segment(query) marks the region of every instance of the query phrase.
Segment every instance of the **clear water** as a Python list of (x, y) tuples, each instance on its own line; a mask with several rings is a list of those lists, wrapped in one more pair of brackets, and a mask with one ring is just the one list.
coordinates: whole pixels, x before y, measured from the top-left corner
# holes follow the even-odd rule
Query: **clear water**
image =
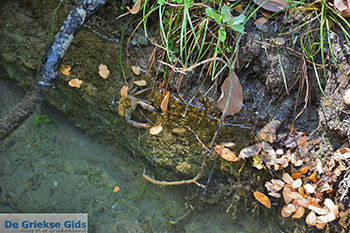
[[(66, 117), (49, 106), (45, 105), (36, 110), (34, 114), (17, 130), (2, 143), (0, 151), (0, 212), (23, 212), (60, 213), (81, 212), (89, 214), (89, 232), (247, 232), (248, 225), (242, 228), (242, 223), (238, 224), (218, 206), (210, 205), (200, 211), (196, 209), (192, 212), (192, 207), (185, 199), (186, 187), (161, 187), (149, 183), (141, 177), (145, 166), (137, 159), (120, 145), (110, 145), (90, 137), (67, 121)], [(23, 91), (12, 82), (0, 79), (0, 118), (23, 97)], [(37, 117), (46, 115), (51, 123), (37, 122)], [(121, 190), (115, 194), (111, 189), (117, 184)], [(182, 222), (182, 216), (187, 216)]]

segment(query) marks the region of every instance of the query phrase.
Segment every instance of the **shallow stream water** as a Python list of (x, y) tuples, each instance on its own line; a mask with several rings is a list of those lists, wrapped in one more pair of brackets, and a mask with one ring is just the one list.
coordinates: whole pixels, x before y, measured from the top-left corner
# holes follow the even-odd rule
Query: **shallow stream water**
[[(145, 166), (121, 145), (110, 145), (95, 138), (90, 137), (67, 121), (66, 117), (49, 106), (45, 105), (37, 109), (33, 115), (17, 130), (2, 143), (0, 150), (0, 212), (49, 213), (88, 213), (89, 219), (89, 232), (250, 232), (249, 227), (250, 223), (237, 223), (218, 206), (210, 205), (200, 211), (192, 211), (190, 204), (186, 203), (184, 197), (186, 193), (184, 187), (162, 187), (151, 184), (141, 177)], [(24, 93), (15, 83), (0, 78), (0, 116), (2, 116), (21, 99)], [(115, 193), (112, 190), (116, 185), (120, 187), (120, 191)], [(187, 216), (185, 221), (179, 221), (183, 216)], [(172, 226), (176, 220), (180, 226)]]

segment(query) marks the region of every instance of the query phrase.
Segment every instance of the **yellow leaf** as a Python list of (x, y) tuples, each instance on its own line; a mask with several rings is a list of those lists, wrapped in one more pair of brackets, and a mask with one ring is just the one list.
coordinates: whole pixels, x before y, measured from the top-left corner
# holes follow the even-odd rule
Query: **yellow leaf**
[(109, 76), (110, 72), (108, 69), (108, 67), (106, 65), (100, 64), (99, 68), (98, 66), (99, 70), (99, 74), (101, 77), (105, 79)]
[(168, 90), (166, 93), (167, 94), (165, 94), (160, 106), (163, 113), (164, 115), (167, 111), (168, 105), (170, 94)]
[(139, 81), (134, 81), (134, 85), (135, 84), (138, 86), (143, 87), (147, 85), (146, 81), (144, 80), (137, 80)]
[(159, 134), (162, 130), (163, 129), (162, 124), (163, 123), (161, 123), (157, 124), (158, 125), (151, 127), (153, 128), (150, 128), (149, 132), (151, 135), (155, 135)]
[(59, 71), (63, 74), (67, 76), (71, 75), (70, 74), (71, 66), (61, 64), (59, 68)]
[(140, 70), (139, 66), (132, 66), (131, 68), (135, 75), (140, 75)]
[(269, 198), (264, 194), (258, 191), (255, 191), (253, 194), (256, 199), (261, 203), (268, 208), (271, 208), (271, 203)]
[(128, 6), (127, 8), (131, 14), (137, 14), (139, 11), (141, 5), (141, 1), (143, 0), (138, 0), (134, 5), (131, 10)]
[(80, 84), (81, 85), (83, 81), (78, 79), (73, 79), (71, 80), (70, 80), (68, 84), (72, 87), (80, 88)]

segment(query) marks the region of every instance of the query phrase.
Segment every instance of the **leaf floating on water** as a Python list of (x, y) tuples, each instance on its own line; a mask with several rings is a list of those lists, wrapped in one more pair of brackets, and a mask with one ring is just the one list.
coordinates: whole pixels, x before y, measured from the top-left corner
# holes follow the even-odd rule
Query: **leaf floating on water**
[(168, 105), (170, 94), (168, 90), (165, 94), (160, 106), (161, 109), (164, 115), (167, 111)]
[(80, 88), (81, 85), (83, 81), (78, 79), (74, 79), (70, 80), (68, 84), (72, 87)]
[(111, 71), (109, 71), (107, 66), (103, 64), (100, 64), (99, 68), (98, 66), (99, 70), (99, 75), (103, 78), (105, 79), (109, 76), (110, 72)]
[(150, 128), (149, 132), (151, 135), (155, 135), (159, 134), (162, 130), (163, 129), (162, 124), (163, 123), (161, 123), (157, 124), (158, 125), (151, 127), (153, 128)]
[(217, 102), (217, 106), (220, 111), (226, 116), (231, 116), (239, 112), (241, 109), (243, 105), (243, 89), (238, 77), (234, 71), (232, 71), (229, 77), (226, 78), (221, 87), (221, 91), (222, 93)]
[(139, 66), (133, 66), (131, 67), (133, 72), (134, 72), (135, 75), (140, 75), (140, 70)]
[(128, 96), (128, 86), (124, 85), (120, 90), (121, 97), (125, 97), (124, 98)]
[(67, 65), (65, 65), (61, 64), (59, 68), (59, 71), (66, 76), (69, 76), (70, 74), (71, 66)]
[(146, 81), (144, 80), (137, 80), (139, 81), (134, 81), (134, 85), (135, 84), (138, 86), (143, 87), (147, 85)]
[(271, 202), (269, 198), (264, 194), (259, 191), (255, 191), (253, 194), (256, 199), (261, 203), (268, 208), (271, 208)]
[(214, 149), (221, 157), (227, 161), (234, 162), (239, 161), (239, 159), (235, 154), (235, 153), (230, 150), (223, 145), (216, 145), (214, 148)]
[(143, 0), (138, 0), (134, 5), (131, 10), (130, 7), (127, 6), (127, 8), (131, 14), (137, 14), (139, 11), (141, 5), (141, 1)]
[(284, 0), (253, 0), (256, 4), (262, 7), (262, 8), (271, 12), (277, 12), (283, 10), (287, 7), (289, 6), (289, 2)]

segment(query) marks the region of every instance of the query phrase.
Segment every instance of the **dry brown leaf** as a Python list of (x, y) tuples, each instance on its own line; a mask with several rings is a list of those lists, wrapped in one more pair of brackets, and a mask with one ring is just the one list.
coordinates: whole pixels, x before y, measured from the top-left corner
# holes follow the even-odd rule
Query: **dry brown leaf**
[(59, 71), (66, 76), (69, 76), (70, 74), (71, 66), (67, 65), (65, 65), (61, 64), (59, 68)]
[(163, 129), (162, 124), (163, 123), (160, 123), (150, 128), (149, 132), (151, 135), (155, 135), (159, 134), (162, 130)]
[(167, 91), (164, 96), (162, 101), (160, 107), (164, 115), (167, 111), (168, 105), (168, 104), (170, 96), (170, 92), (168, 91)]
[(344, 148), (340, 148), (334, 153), (334, 157), (337, 161), (342, 160), (346, 160), (350, 158), (350, 148), (342, 147)]
[(300, 218), (304, 215), (305, 211), (305, 208), (304, 208), (300, 206), (299, 205), (296, 209), (295, 214), (291, 217), (294, 218)]
[(142, 0), (138, 0), (134, 5), (131, 10), (130, 7), (127, 6), (127, 8), (131, 14), (137, 14), (139, 11), (141, 4)]
[(241, 109), (243, 105), (243, 89), (238, 77), (234, 71), (232, 71), (230, 76), (226, 78), (221, 87), (221, 91), (222, 93), (217, 102), (217, 106), (220, 111), (224, 114), (224, 116), (231, 116), (239, 112)]
[[(337, 218), (334, 214), (334, 213), (331, 212), (327, 214), (322, 216), (318, 216), (317, 219), (318, 224), (323, 225), (324, 225), (330, 222), (335, 220)], [(322, 230), (322, 227), (318, 227), (321, 228)]]
[(309, 205), (308, 208), (309, 209), (315, 212), (316, 214), (321, 215), (327, 215), (329, 213), (328, 209), (318, 207), (313, 205)]
[(332, 187), (330, 186), (328, 182), (324, 182), (323, 184), (319, 186), (319, 192), (322, 193), (324, 192), (327, 193), (332, 191)]
[(330, 198), (326, 198), (324, 202), (324, 204), (328, 209), (330, 212), (334, 213), (335, 218), (336, 217), (339, 217), (339, 211), (338, 207)]
[(282, 197), (281, 196), (281, 194), (279, 193), (273, 192), (269, 192), (268, 195), (278, 198)]
[(80, 88), (80, 84), (81, 85), (83, 81), (78, 79), (73, 79), (71, 80), (70, 80), (68, 84), (72, 87)]
[(107, 66), (103, 64), (100, 64), (98, 68), (99, 68), (99, 75), (103, 78), (105, 79), (108, 78), (108, 77), (110, 73), (110, 71), (109, 71)]
[(287, 187), (284, 187), (282, 194), (283, 194), (284, 200), (286, 204), (290, 203), (293, 200), (301, 199), (304, 197), (301, 194), (295, 191), (294, 191)]
[(238, 161), (240, 159), (233, 153), (235, 152), (233, 152), (224, 146), (222, 145), (216, 145), (214, 148), (214, 149), (221, 157), (227, 161), (234, 162)]
[(268, 208), (271, 208), (271, 202), (269, 198), (264, 194), (259, 191), (255, 191), (253, 194), (256, 199), (261, 203)]
[(310, 167), (306, 166), (304, 167), (299, 169), (299, 172), (304, 175), (305, 174), (308, 172), (309, 168)]
[(128, 86), (124, 85), (120, 90), (121, 97), (125, 97), (124, 98), (128, 96)]
[(140, 70), (139, 66), (132, 66), (131, 68), (135, 75), (140, 75)]
[(296, 206), (293, 204), (289, 204), (287, 205), (286, 205), (282, 208), (281, 213), (282, 216), (284, 217), (288, 217), (292, 215), (296, 210)]
[(294, 179), (298, 179), (302, 177), (302, 173), (300, 172), (295, 172), (297, 173), (294, 173), (290, 176)]
[(305, 184), (304, 186), (304, 190), (305, 188), (306, 193), (311, 194), (315, 193), (316, 190), (314, 186), (313, 185), (308, 183), (309, 184)]
[(307, 142), (308, 136), (305, 135), (301, 137), (297, 140), (297, 144), (299, 147), (306, 148), (307, 144)]
[(242, 4), (238, 3), (240, 4), (236, 4), (233, 9), (238, 13), (243, 13), (243, 8)]
[(289, 6), (289, 2), (284, 0), (253, 0), (256, 4), (260, 6), (264, 9), (273, 12), (277, 12), (282, 10)]
[(317, 181), (317, 176), (316, 172), (313, 172), (308, 178), (308, 180), (314, 183)]
[(340, 12), (341, 16), (345, 17), (346, 18), (350, 17), (350, 8), (348, 8)]
[(294, 189), (296, 189), (302, 186), (302, 181), (300, 178), (298, 179), (294, 181), (293, 180), (292, 187)]
[(139, 81), (134, 81), (134, 85), (135, 84), (138, 86), (143, 87), (147, 85), (147, 82), (144, 80), (137, 80)]
[(262, 144), (261, 143), (257, 143), (259, 144), (256, 144), (252, 146), (242, 149), (239, 154), (239, 158), (244, 159), (256, 156), (259, 154), (262, 148)]
[(285, 183), (286, 181), (286, 183), (291, 185), (294, 180), (293, 179), (288, 173), (283, 173), (282, 178)]
[(305, 220), (308, 225), (312, 226), (316, 226), (317, 217), (316, 216), (315, 212), (312, 211), (307, 215)]

